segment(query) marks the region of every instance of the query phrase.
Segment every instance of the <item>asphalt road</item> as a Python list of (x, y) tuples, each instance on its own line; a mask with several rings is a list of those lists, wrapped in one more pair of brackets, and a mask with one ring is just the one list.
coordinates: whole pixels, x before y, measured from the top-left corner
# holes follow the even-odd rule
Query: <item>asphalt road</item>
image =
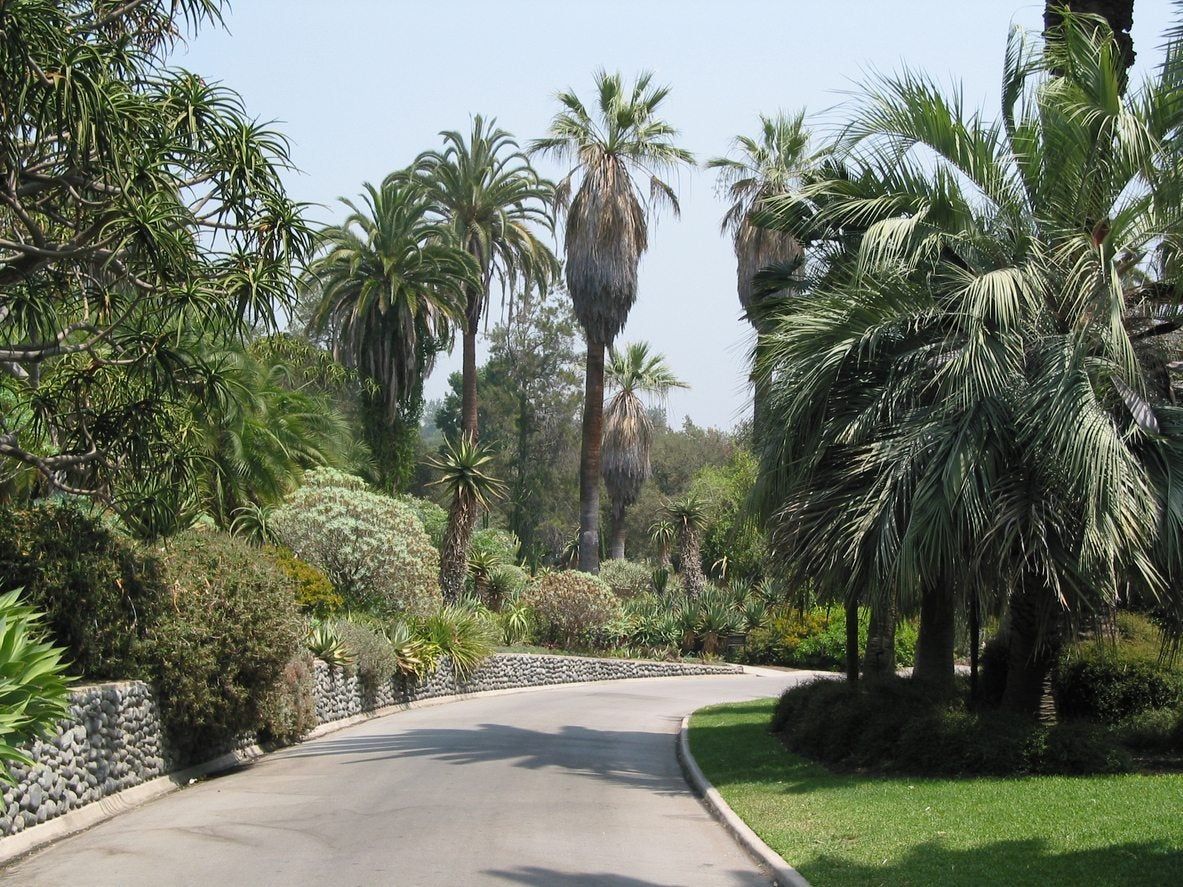
[(704, 704), (776, 694), (800, 675), (767, 671), (752, 675), (635, 680), (571, 686), (475, 699), (399, 713), (361, 724), (266, 757), (250, 767), (175, 792), (10, 864), (0, 874), (0, 884), (41, 885), (318, 885), (544, 885), (558, 887), (653, 887), (675, 885), (767, 885), (769, 881), (707, 813), (685, 784), (676, 758), (674, 737), (681, 717)]

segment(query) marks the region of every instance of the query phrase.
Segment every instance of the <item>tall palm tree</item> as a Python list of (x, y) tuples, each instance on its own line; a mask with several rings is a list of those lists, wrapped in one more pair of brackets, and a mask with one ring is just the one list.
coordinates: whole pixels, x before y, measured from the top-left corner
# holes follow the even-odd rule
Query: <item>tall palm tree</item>
[[(754, 277), (762, 268), (786, 264), (803, 255), (798, 239), (785, 230), (761, 227), (753, 222), (766, 198), (786, 193), (799, 186), (803, 174), (814, 161), (810, 154), (810, 136), (805, 126), (804, 111), (791, 116), (781, 112), (772, 118), (761, 114), (759, 137), (737, 136), (733, 141), (733, 156), (711, 158), (705, 168), (716, 170), (718, 188), (731, 203), (722, 220), (722, 231), (732, 236), (737, 262), (737, 293), (746, 316), (759, 334), (758, 313), (752, 311), (757, 302), (772, 295), (757, 288)], [(753, 426), (757, 431), (763, 424), (762, 414), (767, 400), (766, 392), (754, 385), (753, 400)]]
[[(662, 178), (693, 162), (692, 154), (674, 144), (677, 131), (657, 114), (670, 89), (652, 84), (652, 73), (642, 72), (629, 89), (624, 86), (620, 73), (596, 73), (596, 117), (571, 90), (557, 94), (562, 109), (553, 119), (547, 136), (532, 143), (530, 151), (552, 155), (572, 166), (556, 188), (556, 202), (566, 210), (565, 246), (567, 286), (587, 342), (586, 383), (580, 477), (580, 570), (599, 572), (600, 461), (602, 436), (605, 349), (622, 329), (636, 297), (638, 263), (648, 244), (648, 228), (653, 210), (664, 203), (677, 215), (680, 209), (674, 189)], [(647, 197), (641, 182), (648, 179)], [(576, 180), (580, 186), (570, 198)]]
[(672, 373), (661, 354), (650, 353), (648, 342), (627, 344), (623, 350), (611, 349), (605, 372), (608, 386), (618, 389), (605, 407), (602, 459), (603, 476), (611, 504), (610, 559), (623, 559), (625, 546), (625, 514), (628, 507), (635, 503), (645, 482), (650, 477), (650, 455), (653, 427), (643, 396), (648, 396), (663, 400), (671, 389), (689, 387)]
[(664, 509), (668, 520), (675, 528), (678, 536), (679, 554), (679, 568), (682, 576), (686, 594), (692, 597), (698, 596), (705, 586), (706, 580), (702, 565), (701, 547), (702, 533), (706, 526), (707, 514), (705, 504), (693, 494), (688, 494), (682, 497), (667, 502)]
[(492, 500), (502, 495), (505, 489), (504, 483), (487, 472), (494, 456), (489, 450), (467, 435), (446, 444), (441, 455), (430, 460), (429, 464), (440, 472), (440, 477), (431, 483), (442, 488), (449, 503), (449, 519), (441, 548), (440, 575), (441, 590), (446, 602), (455, 602), (462, 595), (469, 566), (468, 556), (472, 534), (479, 512), (490, 507)]
[(414, 165), (415, 174), (447, 219), (456, 241), (471, 255), (479, 271), (479, 280), (466, 287), (463, 317), (462, 432), (474, 438), (478, 435), (476, 335), (494, 283), (510, 294), (509, 316), (513, 316), (512, 298), (518, 290), (544, 289), (558, 273), (558, 263), (550, 249), (539, 239), (534, 229), (553, 231), (553, 185), (539, 176), (510, 133), (496, 127), (496, 121), (475, 115), (467, 138), (458, 131), (443, 131), (444, 150), (421, 153)]
[(350, 213), (342, 224), (329, 227), (320, 233), (320, 247), (304, 279), (316, 302), (309, 321), (310, 331), (331, 341), (334, 358), (377, 386), (379, 393), (380, 421), (389, 435), (400, 433), (408, 415), (414, 416), (422, 396), (422, 382), (431, 369), (436, 354), (450, 342), (452, 323), (463, 321), (467, 292), (481, 281), (480, 269), (470, 254), (455, 241), (435, 202), (424, 188), (405, 174), (395, 173), (377, 187), (366, 183), (361, 205), (342, 198)]

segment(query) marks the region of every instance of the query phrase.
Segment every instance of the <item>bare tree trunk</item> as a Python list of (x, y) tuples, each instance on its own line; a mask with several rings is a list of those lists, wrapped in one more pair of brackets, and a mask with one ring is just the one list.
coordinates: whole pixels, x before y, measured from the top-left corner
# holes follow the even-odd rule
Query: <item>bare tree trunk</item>
[(847, 681), (852, 684), (857, 684), (859, 676), (859, 646), (858, 599), (853, 597), (846, 600), (845, 607), (845, 653), (846, 675)]
[(605, 343), (588, 341), (587, 356), (580, 480), (580, 516), (579, 569), (585, 572), (598, 573), (600, 560), (599, 543), (600, 491), (600, 468), (602, 441)]
[(1054, 708), (1051, 701), (1050, 682), (1052, 671), (1059, 654), (1063, 627), (1063, 614), (1051, 591), (1044, 583), (1033, 577), (1027, 577), (1012, 593), (1009, 602), (1007, 637), (1007, 676), (1001, 704), (1003, 708), (1014, 713), (1054, 718)]
[(448, 523), (441, 548), (440, 571), (440, 587), (445, 601), (451, 603), (457, 601), (463, 592), (468, 571), (468, 553), (472, 535), (476, 520), (476, 509), (466, 496), (457, 496), (450, 507)]
[(979, 666), (981, 642), (980, 631), (980, 602), (976, 591), (970, 594), (969, 607), (970, 662), (970, 697), (971, 703), (977, 704), (979, 693)]
[(626, 505), (613, 501), (611, 507), (611, 521), (609, 558), (615, 560), (621, 560), (625, 558), (626, 531), (625, 525)]
[(466, 322), (463, 334), (462, 391), (462, 427), (464, 434), (476, 440), (478, 433), (477, 365), (476, 364), (476, 322)]
[(916, 681), (925, 683), (935, 691), (943, 693), (951, 690), (954, 682), (955, 607), (953, 590), (938, 582), (923, 589), (921, 597), (920, 625), (916, 648), (916, 662), (913, 675)]
[(680, 527), (679, 554), (680, 567), (683, 578), (685, 592), (692, 597), (697, 597), (702, 591), (705, 586), (706, 580), (702, 569), (701, 542), (697, 528), (684, 526)]
[(895, 643), (896, 615), (894, 596), (890, 596), (884, 599), (876, 599), (871, 602), (867, 642), (863, 662), (863, 677), (871, 679), (894, 675), (896, 667)]

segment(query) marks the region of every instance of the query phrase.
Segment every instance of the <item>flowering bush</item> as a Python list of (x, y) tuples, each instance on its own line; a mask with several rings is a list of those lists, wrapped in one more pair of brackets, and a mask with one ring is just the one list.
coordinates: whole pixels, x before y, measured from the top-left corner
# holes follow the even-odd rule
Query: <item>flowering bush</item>
[(522, 600), (533, 610), (541, 639), (547, 642), (569, 646), (590, 645), (596, 643), (609, 624), (622, 617), (621, 604), (608, 586), (596, 576), (575, 571), (545, 573), (528, 584), (522, 594)]
[(372, 491), (359, 479), (328, 468), (306, 473), (304, 485), (289, 496), (273, 517), (273, 525), (278, 539), (301, 559), (322, 569), (349, 607), (385, 616), (404, 612), (418, 615), (429, 613), (440, 605), (441, 598), (438, 586), (439, 555), (414, 512), (404, 503)]
[(652, 570), (646, 565), (622, 559), (613, 559), (602, 562), (599, 576), (601, 580), (607, 584), (618, 597), (627, 599), (648, 593), (652, 588)]

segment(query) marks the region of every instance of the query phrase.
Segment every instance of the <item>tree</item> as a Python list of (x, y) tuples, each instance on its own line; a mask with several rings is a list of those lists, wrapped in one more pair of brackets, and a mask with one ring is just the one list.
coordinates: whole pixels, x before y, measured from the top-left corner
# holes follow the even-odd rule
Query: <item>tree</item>
[[(429, 194), (415, 181), (395, 173), (378, 188), (366, 183), (361, 205), (341, 198), (349, 213), (344, 222), (321, 231), (318, 250), (305, 279), (305, 285), (316, 293), (317, 305), (310, 319), (311, 331), (330, 340), (334, 358), (376, 385), (379, 396), (371, 406), (381, 410), (381, 423), (388, 438), (417, 433), (423, 382), (438, 352), (449, 343), (452, 323), (462, 319), (468, 289), (479, 284), (481, 272), (473, 258), (453, 237)], [(409, 463), (386, 468), (396, 474), (410, 471)]]
[(203, 354), (240, 342), (251, 327), (274, 325), (275, 312), (291, 302), (294, 276), (310, 245), (310, 231), (281, 184), (281, 172), (290, 167), (285, 138), (249, 116), (235, 92), (187, 71), (166, 68), (163, 59), (180, 34), (220, 18), (221, 3), (211, 0), (150, 0), (124, 4), (39, 2), (5, 6), (0, 34), (0, 291), (0, 460), (6, 473), (20, 466), (38, 474), (42, 488), (92, 495), (119, 505), (121, 478), (146, 478), (178, 456), (170, 447), (195, 389), (216, 392), (220, 381)]
[(685, 592), (692, 597), (698, 596), (705, 586), (705, 577), (702, 566), (701, 545), (701, 537), (707, 521), (706, 507), (693, 493), (676, 499), (668, 501), (665, 507), (667, 518), (675, 527), (678, 535), (679, 557), (679, 570), (683, 577)]
[(650, 353), (648, 343), (627, 344), (623, 351), (611, 350), (606, 375), (609, 386), (618, 388), (604, 411), (603, 476), (611, 503), (611, 520), (610, 559), (623, 559), (625, 546), (625, 511), (633, 504), (650, 475), (650, 452), (654, 427), (641, 396), (649, 395), (663, 400), (671, 388), (689, 387), (676, 378), (666, 364), (663, 355)]
[(1005, 706), (1034, 714), (1065, 623), (1105, 608), (1132, 586), (1172, 610), (1183, 503), (1173, 471), (1183, 453), (1183, 430), (1169, 362), (1153, 359), (1149, 343), (1179, 328), (1180, 263), (1172, 246), (1179, 236), (1177, 139), (1183, 110), (1167, 74), (1120, 99), (1124, 69), (1108, 35), (1072, 16), (1041, 54), (1017, 31), (1008, 46), (1001, 119), (992, 125), (915, 72), (880, 80), (867, 90), (832, 162), (794, 195), (775, 199), (770, 210), (794, 231), (822, 232), (828, 243), (802, 291), (775, 306), (758, 372), (773, 385), (777, 437), (763, 448), (762, 481), (778, 551), (793, 551), (791, 570), (806, 572), (836, 595), (891, 600), (921, 612), (915, 676), (941, 689), (952, 685), (953, 621), (972, 587), (1006, 598), (1009, 656)]
[(441, 487), (450, 503), (448, 523), (440, 556), (440, 586), (446, 603), (455, 603), (463, 592), (468, 570), (468, 554), (472, 533), (479, 510), (489, 508), (492, 500), (504, 492), (504, 484), (486, 471), (493, 459), (489, 449), (466, 436), (446, 445), (444, 453), (430, 462), (441, 474), (434, 484)]
[[(556, 189), (556, 202), (566, 210), (565, 246), (567, 286), (587, 342), (587, 357), (580, 476), (580, 570), (596, 573), (599, 563), (600, 460), (602, 437), (605, 349), (622, 329), (636, 297), (638, 261), (648, 245), (648, 226), (653, 208), (666, 203), (677, 216), (679, 207), (674, 190), (662, 177), (693, 161), (691, 153), (675, 145), (676, 130), (656, 115), (670, 90), (653, 85), (650, 72), (640, 74), (630, 89), (625, 88), (620, 74), (596, 73), (597, 120), (573, 91), (560, 92), (558, 98), (563, 108), (553, 119), (547, 136), (532, 143), (531, 152), (549, 153), (573, 165)], [(643, 176), (650, 180), (647, 199), (636, 180)], [(576, 180), (580, 183), (573, 199), (569, 198)]]
[[(753, 218), (766, 198), (788, 192), (798, 185), (805, 170), (813, 160), (809, 155), (810, 138), (804, 123), (804, 112), (791, 116), (781, 113), (772, 118), (761, 114), (759, 137), (737, 136), (733, 141), (733, 148), (739, 157), (716, 157), (707, 161), (706, 167), (718, 171), (718, 189), (731, 203), (723, 218), (722, 231), (732, 236), (737, 260), (737, 287), (740, 303), (748, 319), (755, 325), (758, 315), (751, 310), (758, 301), (772, 294), (759, 292), (755, 285), (755, 274), (766, 266), (785, 264), (801, 256), (801, 246), (791, 232), (754, 225)], [(766, 393), (758, 389), (754, 393), (754, 426), (760, 427)]]
[(558, 273), (558, 261), (532, 230), (537, 226), (553, 232), (553, 219), (550, 207), (554, 197), (553, 184), (540, 178), (509, 133), (496, 127), (496, 122), (476, 114), (467, 140), (457, 131), (442, 132), (445, 150), (423, 152), (414, 165), (415, 174), (445, 216), (456, 240), (472, 257), (479, 271), (479, 280), (466, 286), (462, 324), (463, 336), (463, 433), (474, 438), (478, 434), (476, 340), (477, 331), (488, 304), (493, 282), (510, 293), (510, 315), (514, 313), (513, 295), (544, 290)]
[(1055, 40), (1063, 24), (1065, 14), (1097, 16), (1104, 21), (1117, 45), (1120, 55), (1120, 80), (1124, 88), (1127, 71), (1132, 67), (1136, 57), (1131, 32), (1133, 24), (1133, 14), (1134, 0), (1053, 0), (1044, 4), (1044, 39)]

